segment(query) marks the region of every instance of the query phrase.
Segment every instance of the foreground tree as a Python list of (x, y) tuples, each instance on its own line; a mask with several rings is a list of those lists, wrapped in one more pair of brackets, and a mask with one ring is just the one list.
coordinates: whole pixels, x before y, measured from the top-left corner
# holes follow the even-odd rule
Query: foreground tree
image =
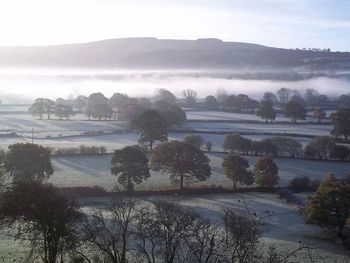
[(109, 206), (104, 211), (100, 210), (95, 211), (88, 217), (84, 221), (82, 227), (82, 240), (85, 245), (87, 245), (90, 250), (88, 254), (94, 254), (99, 258), (105, 260), (102, 262), (125, 263), (129, 262), (128, 253), (130, 251), (132, 232), (131, 226), (135, 221), (135, 213), (136, 201), (131, 199), (118, 198), (113, 200)]
[(350, 108), (342, 108), (344, 109), (339, 109), (334, 113), (331, 114), (331, 119), (334, 126), (332, 131), (331, 132), (332, 136), (339, 137), (343, 136), (346, 140), (349, 138), (350, 134)]
[(32, 250), (37, 258), (33, 258), (33, 263), (40, 259), (45, 263), (56, 263), (59, 258), (64, 259), (70, 251), (74, 250), (78, 237), (77, 231), (79, 224), (83, 217), (79, 210), (78, 206), (74, 201), (69, 199), (51, 185), (44, 185), (37, 182), (30, 182), (28, 183), (19, 183), (9, 192), (4, 195), (0, 207), (0, 217), (2, 224), (11, 228), (16, 239), (27, 242), (31, 245)]
[(260, 117), (263, 119), (265, 119), (265, 122), (268, 123), (268, 120), (275, 120), (276, 116), (276, 113), (273, 107), (273, 106), (272, 102), (268, 101), (262, 101), (260, 104), (258, 109), (256, 113), (258, 117)]
[(156, 111), (152, 110), (147, 110), (142, 113), (135, 119), (131, 123), (131, 127), (136, 130), (140, 134), (140, 143), (149, 142), (149, 146), (151, 151), (153, 148), (153, 143), (158, 140), (163, 142), (167, 140), (168, 132), (168, 125), (166, 121), (160, 117)]
[(215, 96), (211, 95), (210, 95), (206, 97), (205, 98), (204, 103), (204, 107), (208, 109), (215, 109), (219, 107), (219, 104)]
[(210, 177), (211, 171), (208, 158), (202, 151), (186, 143), (177, 141), (172, 141), (161, 144), (156, 147), (152, 153), (151, 160), (151, 168), (156, 171), (169, 172), (171, 180), (175, 183), (179, 182), (179, 187), (181, 191), (184, 185), (184, 181), (187, 180), (194, 179), (200, 181), (205, 181)]
[(350, 217), (350, 185), (348, 182), (342, 181), (327, 180), (320, 185), (315, 194), (309, 197), (307, 207), (305, 211), (305, 219), (307, 223), (314, 224), (318, 225), (331, 231), (335, 233), (338, 237), (340, 239), (344, 241), (343, 231), (347, 221)]
[(291, 118), (292, 122), (296, 123), (298, 119), (301, 120), (305, 120), (306, 115), (306, 111), (305, 108), (300, 102), (296, 101), (292, 100), (294, 101), (289, 101), (284, 107), (284, 116), (288, 118)]
[(16, 143), (18, 144), (13, 144), (8, 147), (8, 151), (7, 153), (4, 167), (6, 172), (12, 177), (14, 183), (25, 181), (37, 181), (41, 182), (48, 179), (52, 175), (54, 171), (52, 167), (51, 160), (50, 151), (43, 147), (35, 144), (25, 143)]
[(254, 169), (253, 173), (254, 173), (256, 179), (256, 183), (260, 186), (266, 187), (268, 188), (272, 188), (277, 184), (279, 179), (278, 174), (278, 167), (271, 157), (261, 157), (257, 159)]
[(126, 188), (127, 192), (133, 192), (134, 188), (134, 184), (139, 184), (150, 177), (147, 157), (138, 147), (132, 146), (127, 146), (122, 149), (114, 151), (111, 162), (112, 166), (111, 171), (112, 174), (118, 177), (118, 182)]
[(249, 170), (248, 172), (249, 165), (247, 160), (242, 157), (238, 155), (233, 154), (229, 154), (223, 158), (222, 166), (223, 166), (226, 176), (232, 181), (234, 190), (237, 188), (237, 184), (241, 184), (250, 185), (254, 182), (254, 179), (252, 174)]

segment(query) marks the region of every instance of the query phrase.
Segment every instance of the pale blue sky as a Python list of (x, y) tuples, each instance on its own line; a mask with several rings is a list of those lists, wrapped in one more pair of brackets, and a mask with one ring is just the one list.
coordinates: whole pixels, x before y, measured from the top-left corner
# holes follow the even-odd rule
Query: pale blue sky
[(300, 47), (309, 47), (330, 48), (334, 50), (350, 50), (350, 0), (344, 0), (0, 0), (0, 45), (40, 45), (84, 42), (111, 38), (152, 36), (160, 38), (193, 39), (208, 37), (220, 38), (226, 41), (237, 41), (264, 44), (270, 46), (291, 48)]

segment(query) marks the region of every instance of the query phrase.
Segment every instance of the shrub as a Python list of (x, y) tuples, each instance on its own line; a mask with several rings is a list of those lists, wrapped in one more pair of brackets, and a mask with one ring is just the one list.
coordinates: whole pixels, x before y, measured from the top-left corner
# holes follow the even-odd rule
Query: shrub
[(285, 190), (280, 190), (278, 193), (280, 199), (284, 199), (287, 203), (291, 204), (302, 205), (302, 201), (293, 193), (291, 191)]
[(299, 176), (301, 177), (296, 177), (293, 179), (291, 181), (289, 185), (293, 190), (300, 191), (304, 191), (309, 189), (310, 187), (310, 182), (311, 182), (309, 177), (305, 176)]

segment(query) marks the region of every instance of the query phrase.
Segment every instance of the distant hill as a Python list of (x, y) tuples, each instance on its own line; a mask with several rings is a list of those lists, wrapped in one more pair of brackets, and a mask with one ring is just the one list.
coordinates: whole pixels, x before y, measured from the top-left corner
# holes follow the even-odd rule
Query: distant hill
[(216, 39), (182, 40), (161, 40), (154, 38), (128, 38), (126, 39), (116, 39), (80, 44), (33, 47), (0, 47), (0, 66), (70, 67), (91, 67), (102, 68), (143, 69), (211, 69), (266, 70), (284, 69), (311, 72), (326, 72), (345, 71), (350, 69), (350, 52), (308, 51), (273, 48), (255, 44), (232, 42), (226, 42)]

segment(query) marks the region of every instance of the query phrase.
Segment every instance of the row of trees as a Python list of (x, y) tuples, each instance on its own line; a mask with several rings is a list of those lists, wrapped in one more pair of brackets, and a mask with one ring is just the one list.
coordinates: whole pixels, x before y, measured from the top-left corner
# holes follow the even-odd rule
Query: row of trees
[[(323, 94), (319, 94), (318, 90), (312, 89), (308, 89), (307, 88), (303, 96), (298, 90), (293, 90), (286, 88), (281, 88), (275, 93), (269, 92), (265, 92), (262, 97), (261, 101), (268, 101), (275, 107), (283, 108), (289, 101), (296, 101), (305, 106), (309, 107), (324, 106), (329, 106), (330, 100), (327, 96)], [(252, 109), (256, 108), (257, 102), (249, 98), (246, 94), (233, 95), (229, 95), (224, 89), (219, 89), (216, 96), (208, 95), (204, 100), (203, 106), (208, 109), (228, 109), (241, 112), (244, 112), (248, 109), (252, 110)], [(336, 100), (344, 107), (350, 107), (349, 95), (342, 95)]]
[(348, 146), (337, 144), (331, 136), (319, 136), (314, 138), (306, 145), (304, 149), (302, 148), (302, 144), (295, 139), (286, 137), (277, 137), (266, 138), (260, 141), (253, 141), (240, 135), (239, 133), (229, 133), (225, 135), (223, 146), (224, 149), (233, 153), (261, 155), (265, 155), (279, 157), (277, 156), (296, 158), (304, 157), (321, 160), (340, 160), (344, 161), (350, 159), (350, 149)]

